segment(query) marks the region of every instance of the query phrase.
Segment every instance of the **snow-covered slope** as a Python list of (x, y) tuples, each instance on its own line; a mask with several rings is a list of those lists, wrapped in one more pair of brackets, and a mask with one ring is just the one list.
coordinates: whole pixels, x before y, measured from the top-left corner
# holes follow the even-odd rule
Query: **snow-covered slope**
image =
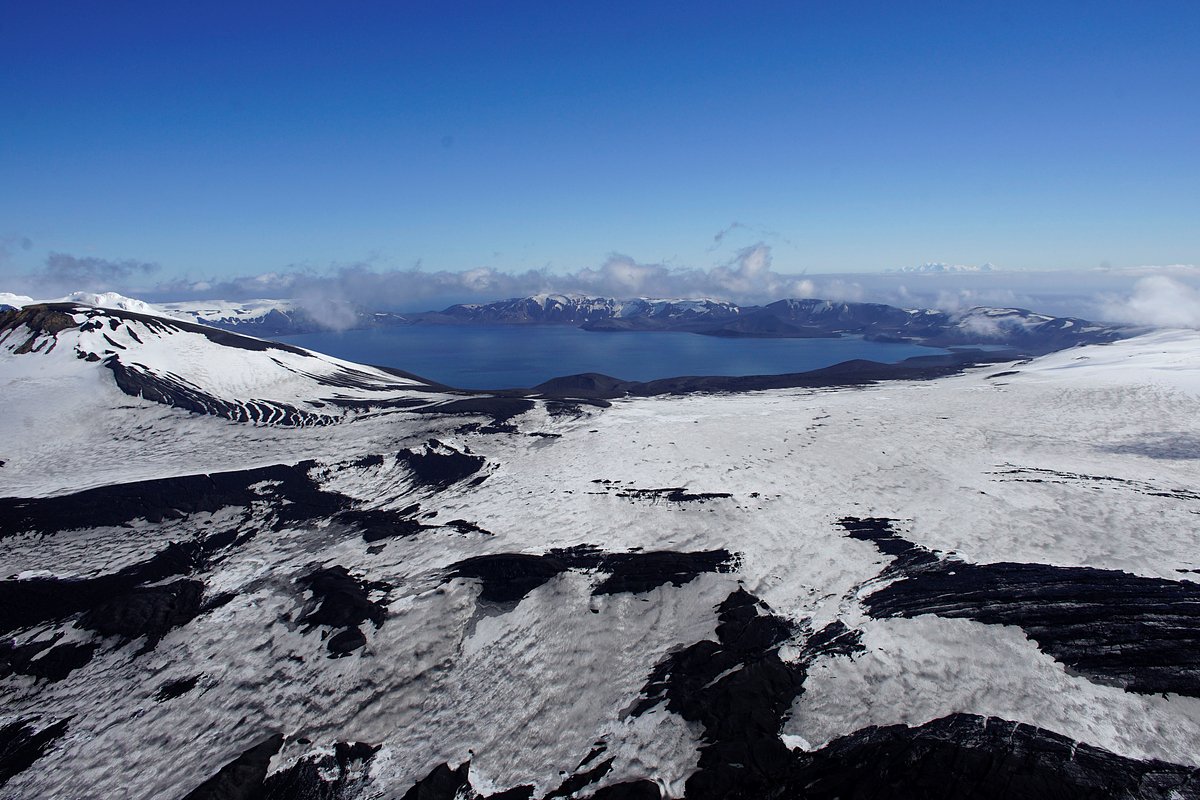
[(386, 398), (438, 396), (417, 384), (301, 351), (248, 350), (217, 366), (203, 331), (158, 331), (135, 316), (68, 308), (69, 325), (11, 325), (0, 362), (5, 411), (0, 417), (0, 612), (0, 730), (19, 761), (4, 761), (0, 797), (567, 797), (1200, 797), (1200, 533), (1200, 333), (1166, 332), (938, 378), (865, 387), (623, 399), (606, 409), (531, 402), (501, 424), (473, 425), (450, 415), (340, 410), (336, 426), (265, 425), (172, 408), (120, 393), (103, 359), (131, 365), (141, 337), (147, 370), (245, 405), (256, 396), (325, 414), (333, 391), (366, 397), (375, 391), (322, 384), (349, 371)]
[(283, 299), (255, 299), (243, 301), (230, 301), (216, 300), (169, 302), (157, 305), (162, 313), (181, 319), (249, 335), (274, 337), (333, 329), (366, 328), (403, 324), (408, 321), (404, 317), (386, 312), (374, 312), (336, 302), (327, 303), (323, 314), (298, 301)]
[(0, 311), (18, 309), (26, 305), (33, 303), (33, 299), (29, 296), (19, 295), (7, 292), (0, 292)]
[(160, 308), (168, 315), (198, 323), (249, 334), (278, 335), (293, 331), (298, 310), (296, 304), (290, 300), (259, 299), (239, 302), (223, 301), (190, 301), (161, 303)]
[(53, 302), (68, 303), (77, 303), (106, 309), (156, 315), (163, 314), (160, 309), (139, 299), (128, 297), (115, 292), (104, 292), (100, 293), (84, 291), (76, 291)]
[(367, 413), (401, 409), (435, 410), (454, 398), (452, 394), (420, 379), (397, 371), (362, 366), (294, 347), (158, 316), (73, 303), (31, 305), (0, 319), (0, 370), (10, 402), (52, 376), (90, 386), (98, 381), (131, 397), (232, 420), (271, 425), (302, 426), (333, 424)]
[(125, 296), (115, 292), (104, 292), (100, 293), (83, 291), (77, 291), (51, 301), (35, 301), (32, 297), (4, 292), (0, 292), (0, 310), (20, 308), (42, 302), (76, 303), (110, 309), (131, 311), (146, 314), (163, 314), (160, 309), (143, 301)]
[[(979, 307), (954, 313), (931, 309), (905, 309), (878, 303), (840, 302), (810, 298), (781, 300), (759, 307), (743, 307), (710, 301), (605, 301), (590, 299), (587, 314), (556, 310), (556, 320), (575, 322), (592, 331), (683, 331), (724, 337), (836, 337), (846, 335), (864, 336), (882, 340), (904, 340), (935, 346), (1004, 345), (1027, 354), (1040, 354), (1080, 344), (1112, 341), (1144, 331), (1093, 323), (1082, 319), (1052, 317), (1022, 309)], [(463, 322), (513, 322), (520, 310), (521, 321), (549, 321), (531, 299), (469, 308), (469, 312), (456, 312)]]

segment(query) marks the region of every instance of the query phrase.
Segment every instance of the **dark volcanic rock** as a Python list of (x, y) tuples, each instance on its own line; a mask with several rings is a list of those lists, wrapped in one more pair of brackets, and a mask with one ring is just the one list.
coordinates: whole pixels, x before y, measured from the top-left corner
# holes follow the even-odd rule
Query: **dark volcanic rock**
[(118, 637), (126, 642), (145, 636), (146, 640), (143, 651), (151, 650), (167, 632), (188, 622), (200, 613), (204, 584), (196, 580), (183, 579), (162, 585), (136, 588), (86, 611), (76, 625), (104, 635)]
[(874, 617), (913, 617), (926, 614), (1020, 627), (1048, 655), (1094, 681), (1144, 693), (1176, 693), (1200, 697), (1200, 583), (1137, 576), (1121, 571), (1027, 563), (974, 564), (940, 557), (894, 533), (887, 519), (847, 518), (840, 521), (852, 537), (872, 541), (882, 552), (896, 559), (882, 575), (901, 577), (866, 597), (864, 605)]
[(790, 622), (775, 617), (758, 601), (740, 589), (720, 605), (716, 642), (702, 641), (674, 653), (656, 667), (645, 689), (645, 697), (631, 712), (638, 715), (659, 704), (702, 726), (703, 739), (697, 771), (686, 782), (686, 796), (691, 799), (793, 797), (833, 800), (837, 798), (1079, 798), (1200, 798), (1200, 770), (1160, 762), (1131, 760), (1025, 724), (957, 714), (919, 727), (865, 728), (812, 752), (789, 751), (778, 736), (793, 701), (801, 693), (809, 664), (820, 655), (850, 655), (861, 650), (858, 633), (837, 622), (805, 638), (800, 658), (790, 664), (779, 660), (778, 647), (801, 633)]
[(903, 725), (867, 728), (841, 738), (812, 753), (798, 754), (790, 772), (775, 789), (775, 796), (833, 800), (837, 798), (892, 798), (903, 800), (1050, 798), (1057, 800), (1159, 799), (1200, 797), (1200, 771), (1161, 762), (1131, 760), (1042, 729), (1000, 719), (956, 714), (912, 728)]
[(662, 795), (656, 783), (648, 780), (635, 781), (613, 784), (601, 788), (591, 795), (591, 800), (660, 800)]
[(332, 658), (345, 656), (366, 645), (366, 636), (358, 626), (344, 628), (331, 636), (327, 641), (327, 648)]
[(336, 518), (337, 521), (360, 528), (363, 540), (370, 543), (389, 538), (404, 538), (436, 527), (424, 525), (411, 518), (408, 514), (417, 511), (419, 506), (409, 506), (413, 511), (406, 509), (397, 511), (375, 510), (352, 510), (340, 513)]
[(561, 573), (571, 569), (593, 569), (609, 575), (592, 590), (594, 595), (616, 594), (622, 592), (642, 593), (669, 583), (679, 587), (701, 574), (732, 571), (735, 561), (733, 555), (725, 550), (689, 552), (658, 551), (622, 553), (607, 553), (587, 545), (566, 549), (554, 549), (543, 555), (523, 554), (491, 554), (469, 558), (448, 567), (448, 578), (475, 578), (482, 583), (481, 600), (498, 603), (518, 602), (531, 591)]
[(532, 388), (533, 390), (551, 396), (582, 398), (612, 398), (624, 396), (633, 382), (623, 380), (599, 373), (582, 373), (554, 378)]
[(771, 614), (768, 606), (739, 588), (718, 607), (717, 641), (703, 640), (673, 653), (654, 668), (633, 714), (637, 716), (664, 702), (667, 709), (703, 726), (703, 739), (698, 768), (685, 784), (688, 798), (752, 798), (779, 796), (778, 787), (789, 779), (796, 762), (778, 735), (795, 698), (802, 694), (808, 666), (817, 656), (854, 654), (861, 651), (860, 634), (837, 621), (816, 632), (809, 632), (802, 645), (801, 659), (787, 663), (778, 656), (781, 644), (798, 640), (805, 631), (789, 620)]
[(436, 440), (431, 440), (423, 450), (401, 450), (396, 457), (397, 461), (407, 467), (418, 482), (435, 490), (440, 490), (475, 474), (485, 465), (486, 461), (484, 457), (457, 450)]
[(290, 767), (268, 776), (263, 784), (262, 792), (256, 796), (256, 800), (340, 800), (358, 795), (357, 790), (364, 784), (365, 768), (378, 750), (378, 746), (362, 743), (336, 742), (333, 753), (300, 759)]
[(191, 677), (168, 682), (162, 685), (156, 693), (154, 698), (157, 702), (161, 702), (179, 697), (195, 688), (199, 680), (200, 676), (196, 675)]
[(684, 376), (644, 382), (626, 381), (594, 373), (556, 378), (538, 385), (531, 390), (550, 397), (598, 399), (608, 399), (629, 396), (639, 397), (694, 393), (741, 392), (789, 388), (821, 388), (865, 385), (888, 380), (926, 380), (958, 373), (970, 366), (1012, 360), (1013, 352), (962, 350), (947, 355), (919, 356), (894, 364), (857, 360), (805, 372), (773, 375), (729, 376)]
[(402, 800), (531, 800), (533, 793), (533, 786), (521, 785), (486, 796), (480, 795), (471, 785), (469, 781), (470, 762), (466, 762), (453, 770), (446, 764), (437, 765), (425, 778), (420, 780), (404, 794)]
[(838, 521), (852, 539), (872, 542), (881, 553), (893, 557), (893, 561), (884, 574), (886, 575), (940, 563), (938, 556), (925, 548), (908, 541), (899, 536), (893, 527), (897, 520), (886, 518), (869, 518), (845, 517)]
[(535, 404), (531, 400), (519, 397), (489, 396), (477, 396), (450, 401), (432, 406), (416, 409), (416, 413), (429, 414), (444, 414), (461, 416), (476, 415), (491, 417), (494, 424), (504, 423), (532, 409)]
[(6, 784), (11, 778), (27, 769), (38, 759), (42, 757), (53, 742), (65, 734), (69, 723), (69, 719), (63, 719), (39, 729), (35, 727), (38, 717), (24, 719), (17, 719), (0, 727), (0, 787)]
[(688, 798), (767, 797), (792, 766), (792, 755), (779, 737), (783, 721), (795, 698), (802, 692), (807, 666), (781, 661), (777, 648), (800, 633), (791, 622), (770, 614), (765, 605), (740, 588), (719, 605), (718, 641), (703, 640), (670, 655), (654, 669), (644, 691), (645, 697), (631, 712), (636, 716), (665, 701), (667, 709), (703, 726), (703, 739), (698, 768), (685, 784)]
[(41, 336), (51, 336), (77, 325), (73, 317), (65, 309), (48, 305), (31, 305), (23, 308), (0, 312), (0, 343), (4, 343), (12, 336), (23, 332), (23, 327), (28, 330), (28, 335), (24, 341), (13, 349), (14, 354), (20, 355), (35, 352), (35, 344)]
[(461, 790), (467, 790), (464, 794), (472, 794), (468, 780), (469, 770), (469, 761), (452, 770), (445, 764), (439, 765), (406, 792), (401, 800), (454, 800)]
[(604, 554), (596, 565), (597, 569), (608, 572), (609, 576), (593, 589), (595, 595), (615, 594), (624, 592), (643, 593), (667, 584), (681, 586), (693, 580), (703, 573), (731, 573), (735, 565), (735, 558), (726, 550), (690, 552), (656, 551), (632, 553), (618, 553)]
[(468, 558), (449, 567), (449, 578), (469, 578), (479, 580), (482, 586), (480, 598), (488, 602), (501, 603), (517, 602), (530, 592), (571, 567), (565, 560), (548, 555), (518, 554), (486, 555)]
[(687, 502), (703, 502), (715, 499), (727, 499), (732, 497), (732, 493), (722, 492), (690, 492), (684, 487), (648, 488), (634, 488), (622, 487), (614, 490), (615, 496), (623, 498), (657, 500), (680, 503)]
[(1143, 693), (1171, 692), (1200, 697), (1200, 586), (1193, 582), (1141, 577), (1118, 571), (1019, 563), (972, 564), (947, 561), (893, 583), (865, 598), (868, 611), (875, 617), (910, 617), (927, 614), (1021, 627), (1043, 652), (1093, 680)]
[(491, 536), (491, 533), (477, 524), (463, 519), (455, 519), (447, 522), (445, 526), (453, 529), (460, 534), (476, 533)]
[(485, 800), (529, 800), (532, 798), (534, 787), (531, 785), (521, 785), (486, 796)]
[(342, 657), (363, 646), (367, 641), (359, 626), (366, 621), (372, 622), (376, 628), (382, 626), (386, 618), (385, 604), (371, 601), (369, 592), (379, 590), (386, 591), (392, 588), (386, 583), (362, 581), (352, 576), (344, 566), (337, 565), (316, 570), (296, 581), (300, 586), (312, 592), (313, 596), (298, 621), (310, 631), (320, 625), (339, 631), (328, 639), (327, 646), (331, 657)]
[(64, 679), (72, 672), (89, 663), (99, 645), (92, 642), (77, 642), (54, 645), (61, 638), (61, 633), (48, 641), (37, 641), (18, 646), (12, 641), (0, 641), (0, 678), (16, 673), (47, 680), (52, 682)]
[(274, 734), (246, 751), (218, 771), (215, 775), (187, 794), (182, 800), (257, 800), (260, 796), (271, 759), (283, 745), (283, 735)]
[(106, 526), (120, 526), (138, 519), (159, 522), (201, 512), (212, 512), (227, 507), (246, 507), (257, 501), (275, 500), (270, 506), (281, 523), (333, 515), (348, 505), (347, 499), (337, 494), (324, 492), (308, 473), (314, 462), (307, 461), (294, 465), (276, 465), (252, 469), (147, 480), (107, 486), (46, 498), (0, 498), (0, 536), (32, 531), (43, 533)]
[(170, 543), (166, 548), (145, 562), (133, 565), (111, 575), (82, 579), (43, 577), (0, 581), (0, 633), (26, 628), (39, 623), (62, 618), (101, 605), (125, 594), (138, 584), (159, 581), (170, 576), (188, 573), (198, 562), (203, 552), (199, 545)]
[(601, 762), (593, 768), (585, 772), (575, 774), (565, 779), (559, 787), (544, 796), (544, 800), (550, 800), (561, 797), (569, 797), (575, 794), (585, 787), (600, 780), (611, 770), (614, 759), (610, 758)]

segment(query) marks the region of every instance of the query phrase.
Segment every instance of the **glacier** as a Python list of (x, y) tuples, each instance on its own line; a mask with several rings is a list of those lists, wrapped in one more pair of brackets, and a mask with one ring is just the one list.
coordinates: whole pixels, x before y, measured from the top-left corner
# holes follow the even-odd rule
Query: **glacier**
[(1200, 797), (1200, 485), (1200, 332), (1161, 331), (918, 379), (589, 399), (564, 393), (463, 393), (405, 373), (360, 365), (154, 313), (67, 301), (0, 312), (0, 686), (0, 797), (632, 798), (637, 797)]

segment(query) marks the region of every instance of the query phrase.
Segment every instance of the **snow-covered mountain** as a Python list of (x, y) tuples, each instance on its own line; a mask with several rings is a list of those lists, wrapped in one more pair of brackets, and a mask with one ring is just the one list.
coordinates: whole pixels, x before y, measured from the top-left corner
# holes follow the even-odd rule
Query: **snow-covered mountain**
[(295, 304), (292, 300), (257, 299), (246, 301), (223, 301), (219, 300), (171, 302), (160, 304), (160, 308), (169, 315), (216, 327), (231, 328), (273, 327), (289, 323), (296, 310)]
[(4, 311), (18, 309), (25, 305), (33, 303), (33, 298), (23, 295), (19, 295), (7, 292), (0, 292), (0, 311)]
[[(695, 300), (638, 298), (626, 300), (578, 295), (540, 294), (524, 298), (517, 298), (485, 304), (459, 304), (438, 312), (437, 316), (459, 323), (511, 324), (515, 323), (570, 324), (577, 325), (605, 320), (636, 319), (662, 323), (671, 322), (688, 322), (699, 318), (720, 319), (736, 316), (740, 311), (737, 305), (726, 302), (703, 299)], [(428, 320), (434, 315), (420, 315)]]
[[(110, 309), (131, 311), (148, 314), (164, 314), (161, 309), (138, 299), (128, 297), (115, 292), (99, 292), (77, 291), (48, 302), (77, 303)], [(48, 301), (36, 301), (32, 297), (5, 292), (0, 292), (0, 310), (9, 310)]]
[[(107, 396), (121, 394), (231, 421), (299, 427), (336, 424), (361, 415), (404, 409), (434, 413), (461, 398), (461, 394), (397, 370), (362, 366), (281, 343), (267, 341), (166, 317), (73, 303), (30, 305), (0, 317), (0, 351), (9, 383), (6, 396), (31, 394), (31, 403), (52, 376), (65, 386), (94, 387), (99, 383)], [(75, 404), (76, 397), (49, 396), (41, 402)]]
[(157, 307), (138, 299), (125, 296), (115, 292), (100, 292), (76, 291), (60, 299), (56, 302), (71, 303), (76, 303), (114, 310), (135, 312), (145, 314), (163, 315), (163, 311)]
[(1106, 797), (1200, 797), (1200, 552), (1196, 540), (1200, 435), (1200, 332), (1162, 332), (919, 381), (616, 399), (607, 407), (546, 398), (465, 396), (404, 376), (175, 320), (66, 303), (0, 314), (0, 797), (365, 798)]
[(403, 316), (385, 312), (373, 312), (347, 305), (334, 306), (328, 314), (315, 313), (311, 308), (292, 300), (268, 299), (257, 299), (245, 301), (184, 301), (158, 304), (163, 313), (198, 323), (259, 337), (272, 337), (348, 328), (360, 329), (407, 323)]
[[(269, 300), (227, 301), (215, 300), (168, 302), (152, 304), (113, 292), (95, 292), (77, 291), (65, 296), (48, 300), (36, 300), (27, 296), (0, 293), (0, 310), (22, 307), (39, 303), (75, 303), (113, 310), (121, 310), (168, 317), (254, 336), (278, 336), (323, 330), (329, 327), (320, 323), (292, 300)], [(355, 327), (368, 327), (381, 321), (378, 317), (391, 318), (395, 315), (353, 315)]]
[(1007, 345), (1028, 354), (1040, 354), (1079, 344), (1111, 341), (1138, 332), (1131, 329), (1093, 323), (1083, 319), (1051, 317), (1022, 309), (975, 308), (955, 313), (926, 309), (905, 309), (877, 303), (839, 302), (816, 299), (785, 299), (762, 306), (744, 306), (710, 300), (626, 300), (568, 295), (540, 295), (485, 304), (456, 305), (436, 313), (408, 315), (413, 323), (498, 324), (572, 324), (593, 331), (674, 331), (726, 337), (795, 338), (828, 338), (855, 334), (881, 340), (907, 341), (934, 346)]
[(919, 265), (912, 265), (899, 268), (895, 272), (918, 274), (951, 274), (992, 272), (995, 268), (990, 262), (979, 265), (950, 264), (941, 262), (927, 262)]
[[(547, 294), (490, 303), (454, 305), (442, 311), (400, 315), (346, 307), (324, 317), (291, 300), (195, 301), (150, 304), (111, 293), (78, 293), (59, 300), (167, 316), (258, 337), (274, 337), (325, 330), (331, 326), (363, 328), (413, 324), (481, 324), (572, 325), (598, 332), (614, 331), (687, 332), (724, 337), (788, 338), (829, 338), (851, 335), (886, 341), (906, 341), (933, 346), (1007, 345), (1024, 354), (1040, 354), (1080, 344), (1113, 341), (1142, 331), (1132, 328), (1100, 324), (1076, 318), (1053, 317), (1022, 309), (981, 307), (958, 312), (901, 308), (875, 303), (839, 302), (816, 299), (785, 299), (762, 306), (746, 306), (706, 299), (629, 299)], [(30, 304), (31, 298), (12, 295), (8, 307)]]

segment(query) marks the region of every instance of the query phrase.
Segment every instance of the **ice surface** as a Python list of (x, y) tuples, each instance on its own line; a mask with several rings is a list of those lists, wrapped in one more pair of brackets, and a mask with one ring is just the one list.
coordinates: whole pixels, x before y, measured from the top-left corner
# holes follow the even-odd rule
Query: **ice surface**
[[(326, 513), (282, 519), (301, 500), (273, 500), (269, 484), (255, 503), (118, 527), (9, 535), (0, 552), (0, 579), (106, 576), (150, 559), (170, 542), (203, 541), (224, 531), (247, 537), (213, 551), (194, 571), (209, 597), (232, 593), (229, 601), (168, 632), (150, 653), (73, 627), (70, 619), (12, 633), (20, 645), (63, 633), (100, 646), (90, 662), (56, 683), (17, 674), (1, 679), (6, 698), (0, 721), (37, 715), (73, 721), (58, 745), (0, 789), (0, 796), (181, 797), (269, 732), (285, 734), (272, 770), (346, 740), (382, 745), (369, 768), (372, 792), (397, 798), (438, 764), (471, 762), (471, 785), (484, 793), (530, 783), (540, 797), (574, 773), (598, 741), (613, 763), (595, 787), (648, 777), (677, 798), (697, 766), (703, 731), (664, 706), (631, 716), (649, 674), (669, 653), (715, 636), (715, 607), (739, 586), (809, 632), (837, 620), (862, 634), (862, 653), (816, 657), (781, 734), (790, 745), (811, 749), (870, 724), (921, 723), (958, 711), (1025, 722), (1132, 758), (1200, 765), (1200, 700), (1137, 694), (1070, 674), (1017, 628), (935, 617), (872, 619), (861, 602), (892, 560), (836, 523), (846, 516), (891, 517), (907, 541), (975, 563), (1023, 562), (1100, 568), (1177, 581), (1195, 580), (1200, 564), (1200, 332), (1167, 331), (941, 378), (835, 390), (791, 390), (617, 400), (608, 408), (557, 409), (541, 402), (513, 420), (514, 431), (489, 433), (463, 423), (487, 419), (416, 414), (410, 408), (329, 408), (331, 398), (447, 400), (414, 381), (305, 351), (226, 347), (201, 334), (79, 312), (50, 351), (14, 353), (31, 332), (18, 330), (0, 343), (0, 498), (40, 498), (139, 480), (314, 461), (306, 473), (323, 490), (358, 508), (397, 511), (418, 504), (419, 532), (369, 544), (352, 524)], [(480, 602), (477, 581), (446, 576), (450, 564), (487, 553), (540, 554), (583, 544), (610, 552), (731, 550), (738, 568), (639, 594), (592, 595), (602, 575), (568, 569), (508, 606)], [(310, 597), (295, 581), (315, 568), (336, 566), (389, 587), (372, 595), (388, 612), (382, 626), (364, 625), (365, 646), (344, 658), (328, 658), (326, 629), (305, 630), (297, 621)], [(229, 402), (285, 403), (336, 416), (336, 423), (312, 428), (248, 423), (174, 408), (120, 391), (109, 368), (76, 353), (111, 355)], [(487, 460), (478, 477), (435, 490), (419, 485), (394, 456), (430, 441)], [(153, 699), (161, 685), (197, 676), (196, 688), (168, 702)], [(669, 487), (713, 496), (689, 502), (639, 490)], [(799, 640), (781, 652), (796, 662), (804, 651)], [(329, 385), (350, 373), (359, 385)]]

